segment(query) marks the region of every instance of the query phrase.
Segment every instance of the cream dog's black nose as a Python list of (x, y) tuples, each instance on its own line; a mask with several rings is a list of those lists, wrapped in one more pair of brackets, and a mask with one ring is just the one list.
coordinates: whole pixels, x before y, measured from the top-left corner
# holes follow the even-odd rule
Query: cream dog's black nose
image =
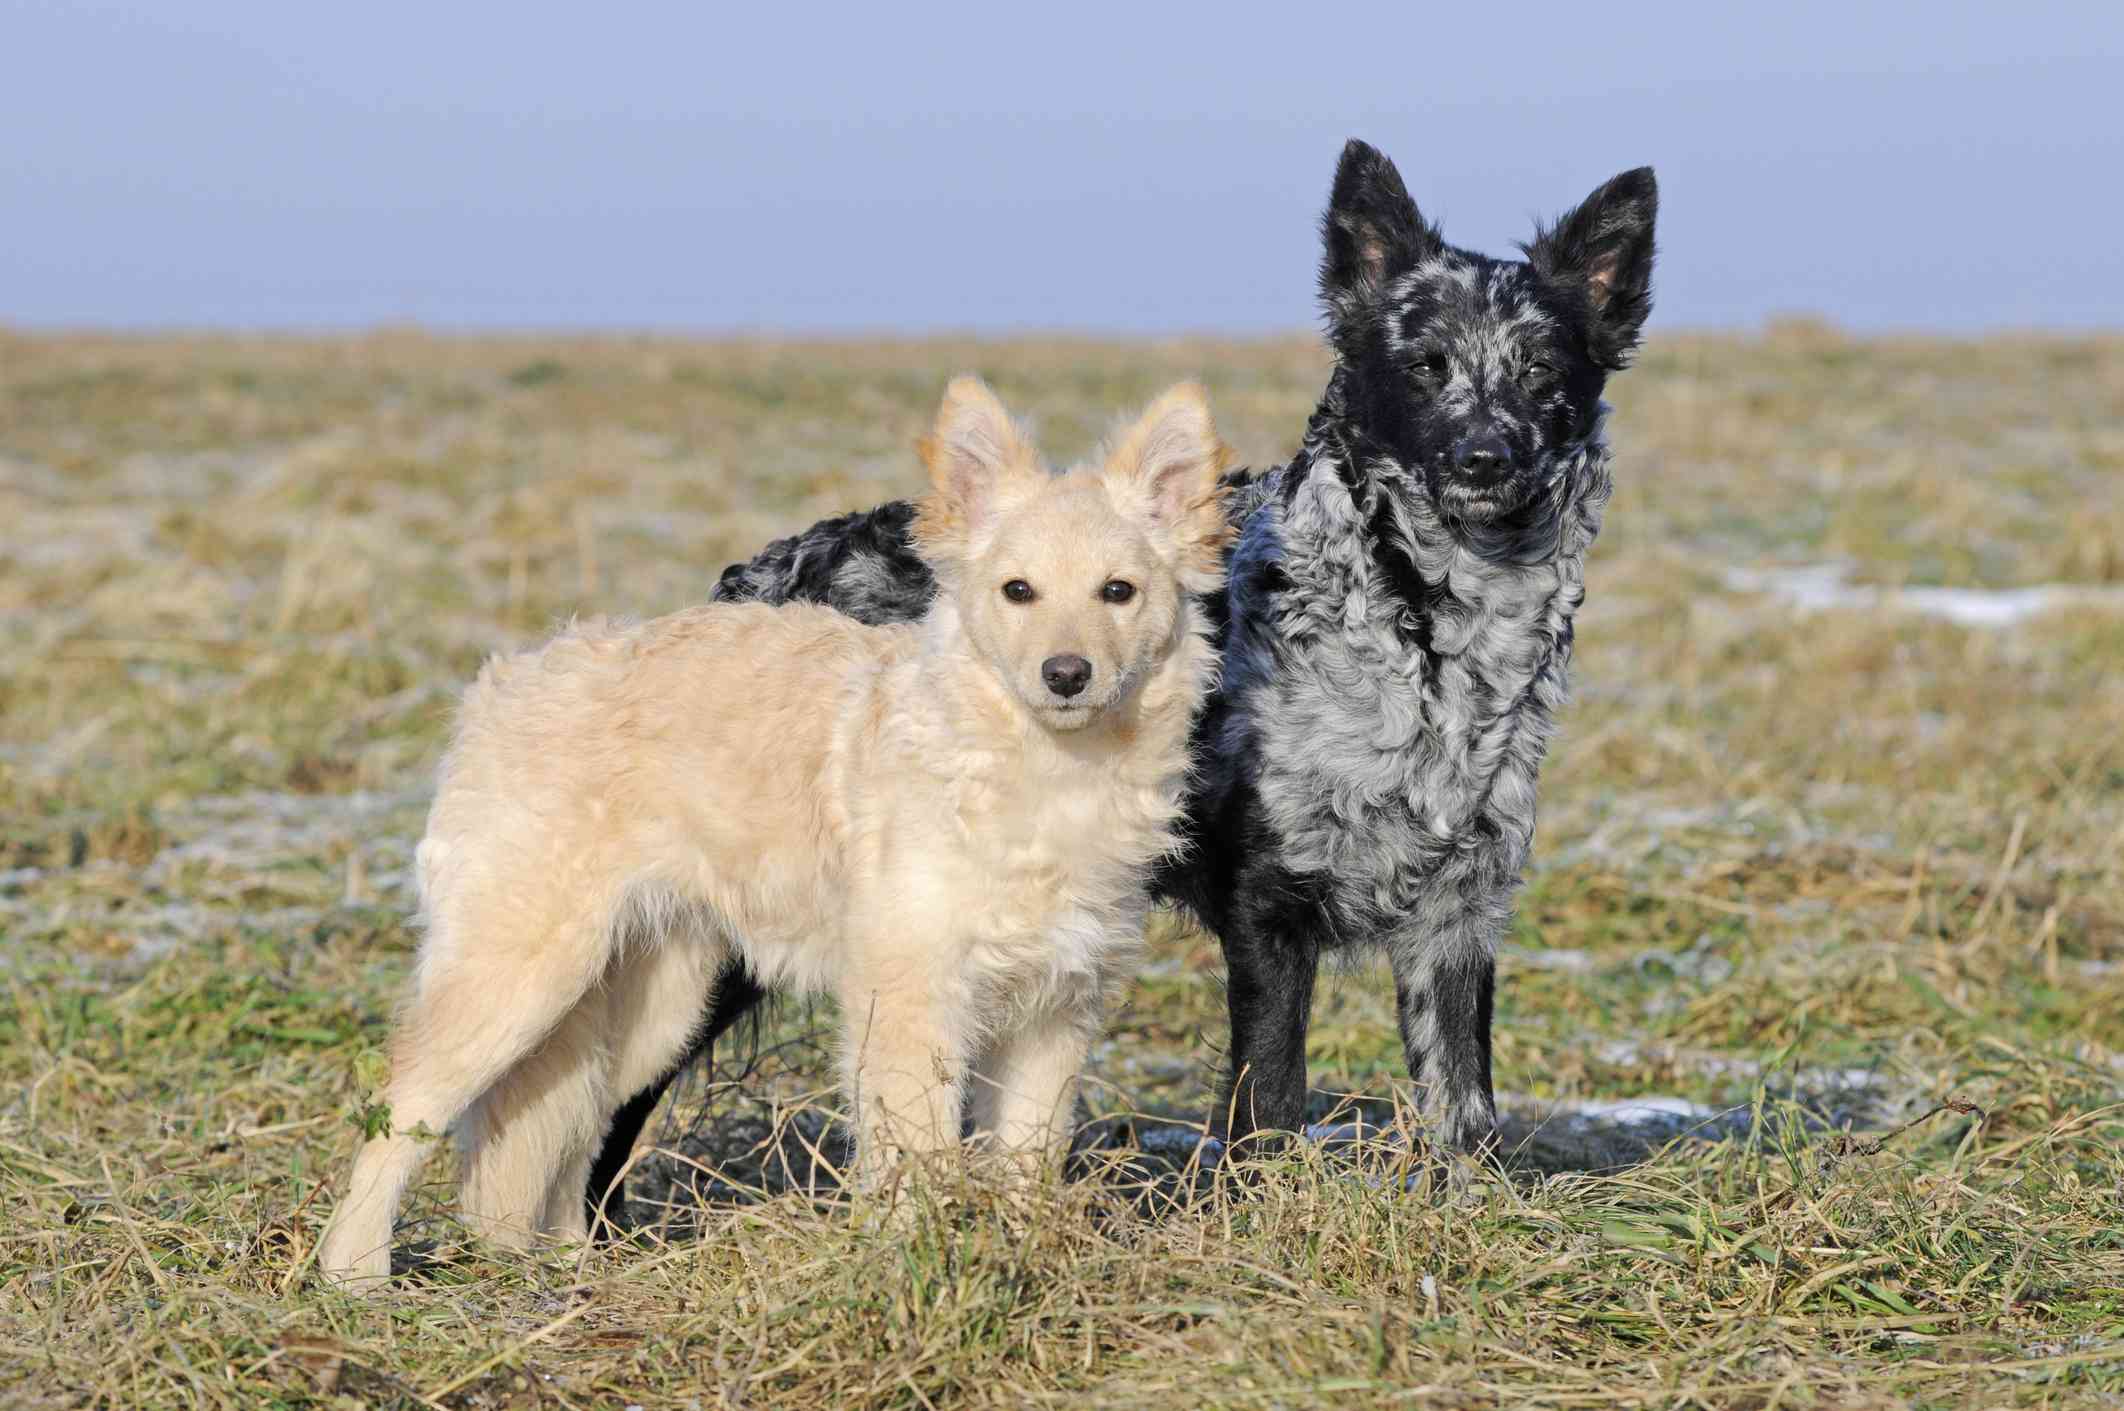
[(1056, 655), (1043, 662), (1041, 672), (1045, 684), (1055, 694), (1066, 698), (1078, 695), (1089, 682), (1093, 669), (1089, 660), (1077, 655)]

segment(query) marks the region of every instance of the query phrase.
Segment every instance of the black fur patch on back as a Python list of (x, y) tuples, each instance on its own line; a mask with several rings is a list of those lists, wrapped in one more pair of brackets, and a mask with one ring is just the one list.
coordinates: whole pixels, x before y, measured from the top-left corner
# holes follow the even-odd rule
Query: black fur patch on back
[(777, 605), (794, 601), (820, 603), (870, 625), (908, 622), (923, 616), (936, 591), (934, 574), (913, 548), (912, 535), (915, 507), (911, 501), (897, 501), (823, 521), (797, 535), (772, 542), (751, 560), (726, 567), (713, 594), (718, 602), (754, 601)]

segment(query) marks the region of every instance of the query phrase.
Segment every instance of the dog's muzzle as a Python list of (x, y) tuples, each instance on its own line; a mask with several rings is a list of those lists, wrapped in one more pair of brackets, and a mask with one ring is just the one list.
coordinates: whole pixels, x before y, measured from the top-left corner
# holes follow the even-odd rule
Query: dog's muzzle
[(1476, 488), (1487, 488), (1495, 485), (1507, 477), (1512, 470), (1513, 460), (1511, 450), (1501, 437), (1491, 436), (1467, 437), (1456, 444), (1451, 455), (1451, 466), (1454, 476), (1465, 485)]
[(1041, 669), (1042, 680), (1049, 690), (1059, 697), (1069, 699), (1081, 694), (1090, 681), (1093, 673), (1092, 664), (1084, 657), (1072, 654), (1051, 656), (1043, 662)]

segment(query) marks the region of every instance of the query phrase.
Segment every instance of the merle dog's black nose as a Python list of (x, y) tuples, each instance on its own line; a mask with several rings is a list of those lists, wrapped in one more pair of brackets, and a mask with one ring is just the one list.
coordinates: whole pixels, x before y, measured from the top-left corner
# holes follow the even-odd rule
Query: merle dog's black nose
[(1455, 446), (1453, 454), (1454, 469), (1463, 477), (1478, 482), (1494, 481), (1510, 466), (1510, 450), (1503, 440), (1495, 436), (1465, 438)]
[(1072, 654), (1052, 656), (1042, 663), (1041, 673), (1044, 682), (1055, 694), (1066, 698), (1078, 695), (1090, 681), (1093, 669), (1091, 663), (1084, 657)]

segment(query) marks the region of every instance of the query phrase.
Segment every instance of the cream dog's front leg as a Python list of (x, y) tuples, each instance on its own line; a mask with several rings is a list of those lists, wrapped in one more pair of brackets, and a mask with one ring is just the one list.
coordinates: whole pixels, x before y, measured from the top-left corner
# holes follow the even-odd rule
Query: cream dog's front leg
[(957, 1147), (966, 1087), (969, 1041), (967, 1013), (951, 1004), (930, 963), (930, 956), (888, 943), (860, 953), (839, 987), (843, 1018), (843, 1088), (857, 1132), (857, 1182), (863, 1190), (877, 1190), (901, 1157), (927, 1158)]
[(1024, 1157), (1028, 1166), (1057, 1164), (1068, 1148), (1073, 1131), (1078, 1080), (1099, 1023), (1098, 1013), (1048, 1011), (1035, 1016), (1027, 1025), (997, 1037), (980, 1062), (971, 1080), (974, 1126), (1000, 1149)]

